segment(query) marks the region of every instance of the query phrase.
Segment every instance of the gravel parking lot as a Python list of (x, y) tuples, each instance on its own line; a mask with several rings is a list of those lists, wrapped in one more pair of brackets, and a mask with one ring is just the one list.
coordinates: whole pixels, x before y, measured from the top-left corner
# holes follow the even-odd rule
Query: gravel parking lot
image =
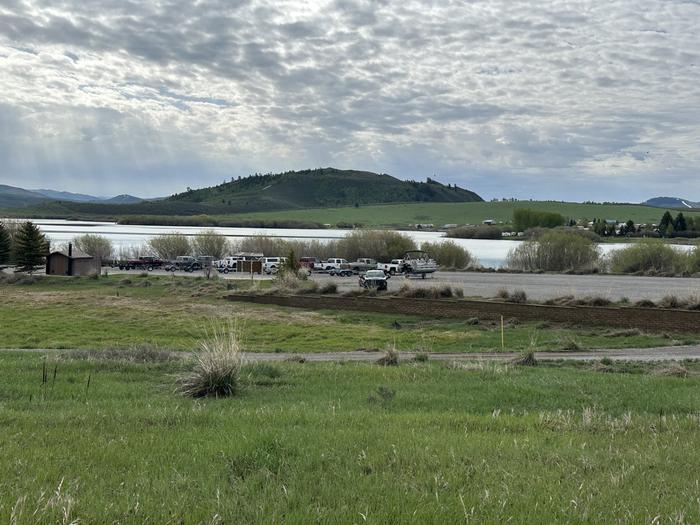
[[(536, 274), (478, 273), (473, 272), (438, 272), (424, 279), (412, 277), (408, 279), (398, 274), (389, 280), (389, 291), (396, 290), (408, 281), (412, 286), (430, 287), (447, 285), (463, 289), (465, 296), (480, 297), (494, 297), (501, 289), (525, 291), (529, 299), (541, 300), (566, 295), (572, 295), (577, 297), (598, 296), (616, 300), (626, 297), (632, 301), (647, 299), (657, 301), (668, 295), (674, 295), (680, 298), (692, 296), (700, 296), (700, 279), (690, 278), (645, 277), (635, 276)], [(312, 274), (312, 279), (322, 284), (329, 282), (337, 282), (340, 292), (358, 288), (358, 277), (334, 277), (327, 274)], [(249, 274), (230, 273), (217, 275), (226, 279), (251, 279)], [(201, 276), (202, 272), (186, 273), (177, 271), (176, 275), (191, 276)], [(254, 275), (253, 280), (265, 280), (273, 277), (262, 275)], [(138, 271), (126, 272), (110, 268), (108, 273), (138, 273)], [(152, 274), (169, 275), (169, 271), (155, 270)]]

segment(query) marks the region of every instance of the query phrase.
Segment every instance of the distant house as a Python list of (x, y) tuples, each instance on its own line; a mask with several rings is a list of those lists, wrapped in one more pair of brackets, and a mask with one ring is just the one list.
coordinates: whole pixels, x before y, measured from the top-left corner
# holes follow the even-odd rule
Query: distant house
[(100, 259), (87, 254), (77, 249), (73, 248), (72, 244), (69, 244), (67, 250), (54, 251), (49, 254), (46, 260), (46, 275), (52, 275), (75, 276), (87, 276), (100, 274), (101, 268), (101, 263)]

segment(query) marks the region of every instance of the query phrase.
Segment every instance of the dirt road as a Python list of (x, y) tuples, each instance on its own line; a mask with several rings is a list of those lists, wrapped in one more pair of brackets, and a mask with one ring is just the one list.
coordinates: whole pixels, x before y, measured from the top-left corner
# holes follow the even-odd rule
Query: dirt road
[[(637, 349), (605, 349), (569, 352), (539, 352), (535, 354), (537, 359), (543, 361), (556, 361), (561, 360), (584, 361), (598, 360), (604, 358), (621, 361), (651, 362), (656, 361), (680, 361), (688, 359), (700, 359), (700, 345), (687, 345)], [(353, 351), (349, 352), (303, 353), (262, 353), (248, 352), (244, 353), (245, 359), (252, 361), (285, 361), (292, 356), (301, 357), (308, 361), (326, 362), (331, 361), (375, 361), (384, 354), (380, 351)], [(472, 353), (429, 353), (429, 359), (439, 361), (505, 361), (515, 358), (519, 354), (508, 352), (476, 352)], [(63, 349), (0, 349), (0, 353), (5, 352), (53, 353), (66, 353), (72, 351)], [(416, 352), (400, 352), (400, 359), (405, 360), (413, 359)], [(173, 352), (173, 355), (186, 356), (189, 352)]]

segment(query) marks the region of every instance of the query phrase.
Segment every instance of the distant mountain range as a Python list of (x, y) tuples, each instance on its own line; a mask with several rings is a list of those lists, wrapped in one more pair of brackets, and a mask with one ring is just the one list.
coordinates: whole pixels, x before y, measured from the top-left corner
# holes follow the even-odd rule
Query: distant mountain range
[(134, 204), (144, 200), (131, 195), (120, 195), (113, 197), (106, 198), (83, 194), (46, 189), (28, 190), (16, 187), (5, 185), (0, 185), (0, 208), (17, 208), (29, 206), (35, 206), (45, 202), (95, 203), (106, 204)]
[(695, 202), (685, 199), (674, 197), (656, 197), (643, 202), (642, 204), (654, 207), (664, 208), (695, 209), (700, 209), (700, 202)]
[[(37, 201), (38, 190), (27, 195), (25, 190), (10, 188), (11, 199), (15, 202), (14, 206), (29, 206), (23, 210), (36, 216), (108, 216), (112, 217), (128, 215), (221, 215), (250, 212), (332, 207), (355, 206), (374, 204), (423, 202), (479, 202), (484, 200), (472, 191), (453, 185), (446, 185), (428, 178), (426, 182), (406, 181), (384, 174), (353, 170), (339, 170), (332, 167), (272, 174), (257, 174), (247, 177), (239, 177), (219, 185), (200, 189), (193, 189), (162, 199), (141, 200), (130, 196), (121, 196), (108, 200), (85, 200), (91, 196), (43, 191), (41, 206)], [(0, 186), (0, 208), (12, 206), (4, 197)], [(45, 201), (50, 194), (54, 200)], [(11, 193), (18, 190), (25, 193)]]

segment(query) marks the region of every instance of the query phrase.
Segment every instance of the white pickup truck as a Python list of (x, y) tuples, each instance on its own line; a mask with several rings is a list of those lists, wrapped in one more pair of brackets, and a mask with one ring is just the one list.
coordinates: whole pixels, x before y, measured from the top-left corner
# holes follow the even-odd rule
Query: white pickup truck
[(403, 259), (393, 259), (388, 263), (377, 263), (376, 269), (383, 270), (386, 275), (387, 274), (394, 275), (403, 271), (404, 261)]
[(337, 275), (342, 276), (350, 276), (353, 272), (348, 263), (347, 259), (337, 258), (330, 258), (321, 263), (321, 267), (331, 275), (333, 276)]

